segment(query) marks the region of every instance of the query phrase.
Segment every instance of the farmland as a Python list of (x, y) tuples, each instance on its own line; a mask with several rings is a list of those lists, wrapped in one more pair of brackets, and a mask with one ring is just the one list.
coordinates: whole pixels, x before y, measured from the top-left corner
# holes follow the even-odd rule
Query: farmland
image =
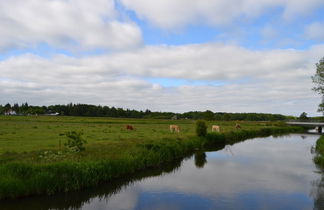
[[(164, 162), (172, 161), (182, 157), (191, 152), (209, 145), (234, 143), (249, 138), (277, 133), (292, 132), (300, 130), (299, 128), (289, 127), (280, 122), (240, 122), (242, 129), (235, 129), (236, 122), (231, 121), (207, 122), (209, 134), (205, 137), (197, 137), (195, 133), (195, 120), (164, 120), (105, 118), (46, 116), (0, 116), (0, 198), (25, 196), (32, 194), (50, 194), (62, 191), (76, 190), (147, 168), (156, 166)], [(65, 146), (67, 139), (66, 133), (73, 131), (82, 133), (82, 137), (86, 142), (84, 151), (76, 152)], [(180, 126), (181, 133), (170, 133), (169, 124), (176, 124)], [(213, 123), (219, 125), (222, 133), (210, 134)], [(132, 125), (135, 130), (126, 130), (126, 125)]]
[[(66, 141), (65, 132), (72, 131), (83, 131), (83, 137), (87, 142), (86, 146), (88, 150), (99, 148), (105, 148), (105, 155), (113, 156), (120, 155), (121, 152), (129, 150), (133, 146), (137, 144), (158, 141), (165, 139), (175, 138), (185, 140), (195, 135), (195, 121), (191, 120), (181, 120), (173, 121), (169, 120), (129, 119), (107, 118), (73, 117), (43, 116), (2, 116), (0, 119), (0, 154), (9, 153), (25, 153), (48, 150), (65, 150), (64, 143)], [(245, 130), (251, 130), (266, 127), (275, 127), (276, 123), (240, 122)], [(227, 132), (235, 130), (235, 122), (229, 121), (224, 121), (220, 122), (208, 122), (209, 133), (213, 124), (221, 125), (221, 132)], [(169, 128), (170, 123), (179, 125), (181, 129), (181, 133), (170, 133)], [(127, 124), (132, 124), (136, 130), (132, 131), (124, 129)]]

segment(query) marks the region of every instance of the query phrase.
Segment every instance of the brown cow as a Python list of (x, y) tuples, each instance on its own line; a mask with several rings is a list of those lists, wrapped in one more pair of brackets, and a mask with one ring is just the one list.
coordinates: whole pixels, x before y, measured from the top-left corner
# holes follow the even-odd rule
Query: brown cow
[(178, 132), (179, 134), (180, 130), (180, 127), (177, 125), (170, 125), (170, 132)]
[(134, 130), (134, 127), (131, 125), (126, 125), (126, 129), (129, 130)]
[(217, 131), (215, 132), (220, 132), (220, 126), (216, 125), (212, 125), (212, 132)]
[(240, 124), (236, 123), (235, 128), (237, 129), (241, 129), (241, 128)]

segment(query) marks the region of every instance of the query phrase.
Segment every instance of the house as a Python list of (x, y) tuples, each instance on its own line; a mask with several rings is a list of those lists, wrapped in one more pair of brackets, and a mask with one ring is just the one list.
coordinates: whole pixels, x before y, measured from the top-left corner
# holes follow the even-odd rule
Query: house
[(171, 117), (171, 120), (177, 120), (178, 119), (177, 115), (175, 115)]
[(11, 109), (10, 109), (6, 111), (5, 110), (4, 115), (17, 115), (16, 111), (15, 111)]
[(45, 115), (52, 116), (58, 116), (60, 114), (57, 112), (53, 113), (51, 113)]

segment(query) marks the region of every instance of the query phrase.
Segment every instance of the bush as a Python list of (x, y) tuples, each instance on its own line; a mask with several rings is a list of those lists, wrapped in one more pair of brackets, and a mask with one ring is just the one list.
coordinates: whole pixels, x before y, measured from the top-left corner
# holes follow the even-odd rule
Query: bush
[(203, 121), (197, 121), (196, 124), (196, 132), (197, 136), (206, 136), (207, 132), (207, 126), (205, 122)]
[(82, 138), (83, 132), (70, 131), (65, 133), (66, 137), (67, 135), (68, 141), (69, 142), (65, 143), (65, 146), (69, 147), (70, 149), (76, 152), (84, 151), (85, 149), (86, 148), (82, 145), (87, 141)]

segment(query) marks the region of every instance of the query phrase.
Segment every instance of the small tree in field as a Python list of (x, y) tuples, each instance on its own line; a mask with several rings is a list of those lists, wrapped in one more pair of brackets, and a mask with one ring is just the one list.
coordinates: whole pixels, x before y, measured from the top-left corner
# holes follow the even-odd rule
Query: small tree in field
[(200, 120), (201, 121), (197, 121), (196, 124), (196, 132), (197, 136), (206, 136), (207, 132), (207, 126), (205, 122)]
[(87, 141), (82, 138), (83, 132), (69, 131), (70, 132), (66, 132), (65, 134), (68, 139), (68, 142), (64, 145), (70, 148), (70, 149), (76, 152), (84, 151), (85, 149), (86, 148), (82, 145)]

